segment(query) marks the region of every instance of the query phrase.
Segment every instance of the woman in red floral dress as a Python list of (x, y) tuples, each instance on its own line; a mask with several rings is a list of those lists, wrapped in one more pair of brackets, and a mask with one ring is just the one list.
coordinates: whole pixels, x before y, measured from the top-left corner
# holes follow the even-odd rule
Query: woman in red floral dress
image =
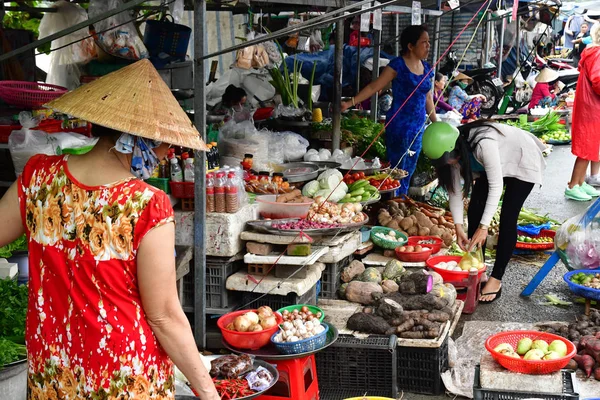
[[(99, 127), (103, 135), (91, 152), (81, 156), (33, 156), (17, 181), (0, 201), (0, 247), (26, 232), (29, 244), (29, 302), (26, 329), (29, 369), (28, 381), (29, 399), (111, 399), (174, 399), (174, 380), (172, 360), (182, 370), (202, 399), (211, 400), (219, 399), (211, 379), (201, 362), (188, 321), (179, 304), (175, 281), (173, 209), (165, 193), (136, 178), (145, 176), (157, 159), (164, 157), (171, 142), (201, 149), (204, 145), (196, 133), (187, 141), (181, 138), (190, 124), (176, 130), (177, 134), (154, 134), (149, 130), (131, 131), (131, 135)], [(128, 98), (140, 97), (146, 87), (134, 78), (140, 75), (150, 91), (166, 93), (159, 106), (176, 115), (180, 106), (169, 108), (172, 96), (150, 63), (142, 61), (103, 78), (123, 83), (121, 98), (115, 99), (126, 111)], [(52, 102), (49, 106), (92, 121), (94, 117), (78, 111), (82, 103), (95, 101), (94, 90), (101, 91), (103, 83), (97, 80)], [(164, 112), (151, 110), (152, 104), (136, 105), (150, 107), (146, 122), (161, 118)], [(114, 125), (111, 121), (99, 120), (98, 124)], [(110, 96), (119, 97), (119, 93), (113, 90)], [(69, 103), (78, 105), (71, 110)], [(140, 153), (144, 161), (139, 164)]]

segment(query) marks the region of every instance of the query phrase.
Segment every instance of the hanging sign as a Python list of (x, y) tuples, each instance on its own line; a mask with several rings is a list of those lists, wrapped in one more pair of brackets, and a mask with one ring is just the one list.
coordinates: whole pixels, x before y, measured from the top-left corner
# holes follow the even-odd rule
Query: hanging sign
[[(376, 30), (381, 31), (382, 29), (382, 9), (380, 8), (373, 12), (373, 29)], [(379, 6), (380, 2), (376, 1), (372, 4), (374, 4), (374, 6)]]
[[(363, 32), (369, 32), (370, 28), (370, 12), (363, 12), (361, 15), (361, 22), (360, 31)], [(362, 5), (362, 9), (365, 10), (371, 7), (369, 3)]]
[(453, 10), (459, 7), (460, 5), (460, 1), (458, 0), (449, 0), (448, 3), (449, 7)]
[(413, 1), (412, 4), (412, 20), (411, 24), (414, 25), (421, 25), (421, 2), (419, 1)]

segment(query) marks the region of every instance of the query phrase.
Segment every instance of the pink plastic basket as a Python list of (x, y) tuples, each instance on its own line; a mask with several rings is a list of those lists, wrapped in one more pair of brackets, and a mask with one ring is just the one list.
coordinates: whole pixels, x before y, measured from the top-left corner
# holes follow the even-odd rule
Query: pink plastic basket
[(17, 107), (36, 109), (68, 92), (68, 89), (60, 86), (43, 83), (20, 81), (0, 81), (0, 98), (5, 102), (10, 105)]

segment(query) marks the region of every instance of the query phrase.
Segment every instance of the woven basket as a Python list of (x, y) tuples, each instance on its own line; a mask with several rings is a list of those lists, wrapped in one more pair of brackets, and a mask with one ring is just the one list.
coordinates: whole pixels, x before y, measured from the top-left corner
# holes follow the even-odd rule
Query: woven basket
[(45, 104), (67, 93), (68, 89), (63, 87), (49, 84), (24, 81), (8, 81), (0, 81), (0, 98), (9, 105), (31, 109), (41, 108)]

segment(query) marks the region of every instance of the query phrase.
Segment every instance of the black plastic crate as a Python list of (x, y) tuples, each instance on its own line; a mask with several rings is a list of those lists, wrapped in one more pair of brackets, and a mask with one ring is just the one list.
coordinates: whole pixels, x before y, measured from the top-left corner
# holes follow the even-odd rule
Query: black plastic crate
[[(236, 257), (206, 257), (206, 308), (208, 313), (218, 313), (233, 308), (239, 304), (239, 295), (234, 291), (228, 291), (226, 288), (226, 281), (229, 276), (238, 271), (244, 266), (242, 259), (236, 259)], [(183, 287), (183, 305), (184, 309), (193, 309), (194, 301), (194, 270), (192, 267), (190, 271), (184, 278)]]
[(350, 264), (353, 260), (353, 256), (352, 254), (335, 263), (325, 263), (325, 269), (322, 273), (321, 280), (321, 290), (319, 294), (319, 298), (328, 299), (338, 299), (337, 291), (341, 284), (340, 277), (342, 270)]
[(427, 348), (398, 346), (397, 366), (398, 374), (398, 389), (406, 392), (413, 393), (437, 395), (444, 393), (445, 389), (440, 375), (448, 368), (448, 337), (446, 337), (441, 346), (437, 348)]
[(315, 354), (318, 374), (319, 388), (322, 399), (333, 400), (341, 400), (351, 397), (363, 396), (366, 392), (368, 396), (396, 397), (398, 393), (397, 383), (397, 339), (396, 335), (388, 336), (371, 336), (362, 340), (350, 335), (340, 335), (337, 341), (326, 349)]
[(554, 394), (534, 393), (518, 391), (507, 391), (492, 389), (482, 389), (480, 385), (480, 367), (478, 364), (475, 369), (475, 373), (473, 389), (473, 400), (516, 400), (532, 398), (547, 400), (579, 400), (579, 394), (575, 392), (574, 380), (576, 380), (575, 373), (564, 370), (562, 371), (563, 385), (563, 394)]
[(241, 292), (242, 299), (241, 303), (244, 309), (254, 309), (264, 305), (271, 307), (274, 311), (287, 306), (299, 304), (305, 304), (316, 305), (317, 301), (317, 286), (316, 284), (304, 294), (300, 296), (295, 293), (290, 293), (287, 295), (277, 295), (252, 292)]

